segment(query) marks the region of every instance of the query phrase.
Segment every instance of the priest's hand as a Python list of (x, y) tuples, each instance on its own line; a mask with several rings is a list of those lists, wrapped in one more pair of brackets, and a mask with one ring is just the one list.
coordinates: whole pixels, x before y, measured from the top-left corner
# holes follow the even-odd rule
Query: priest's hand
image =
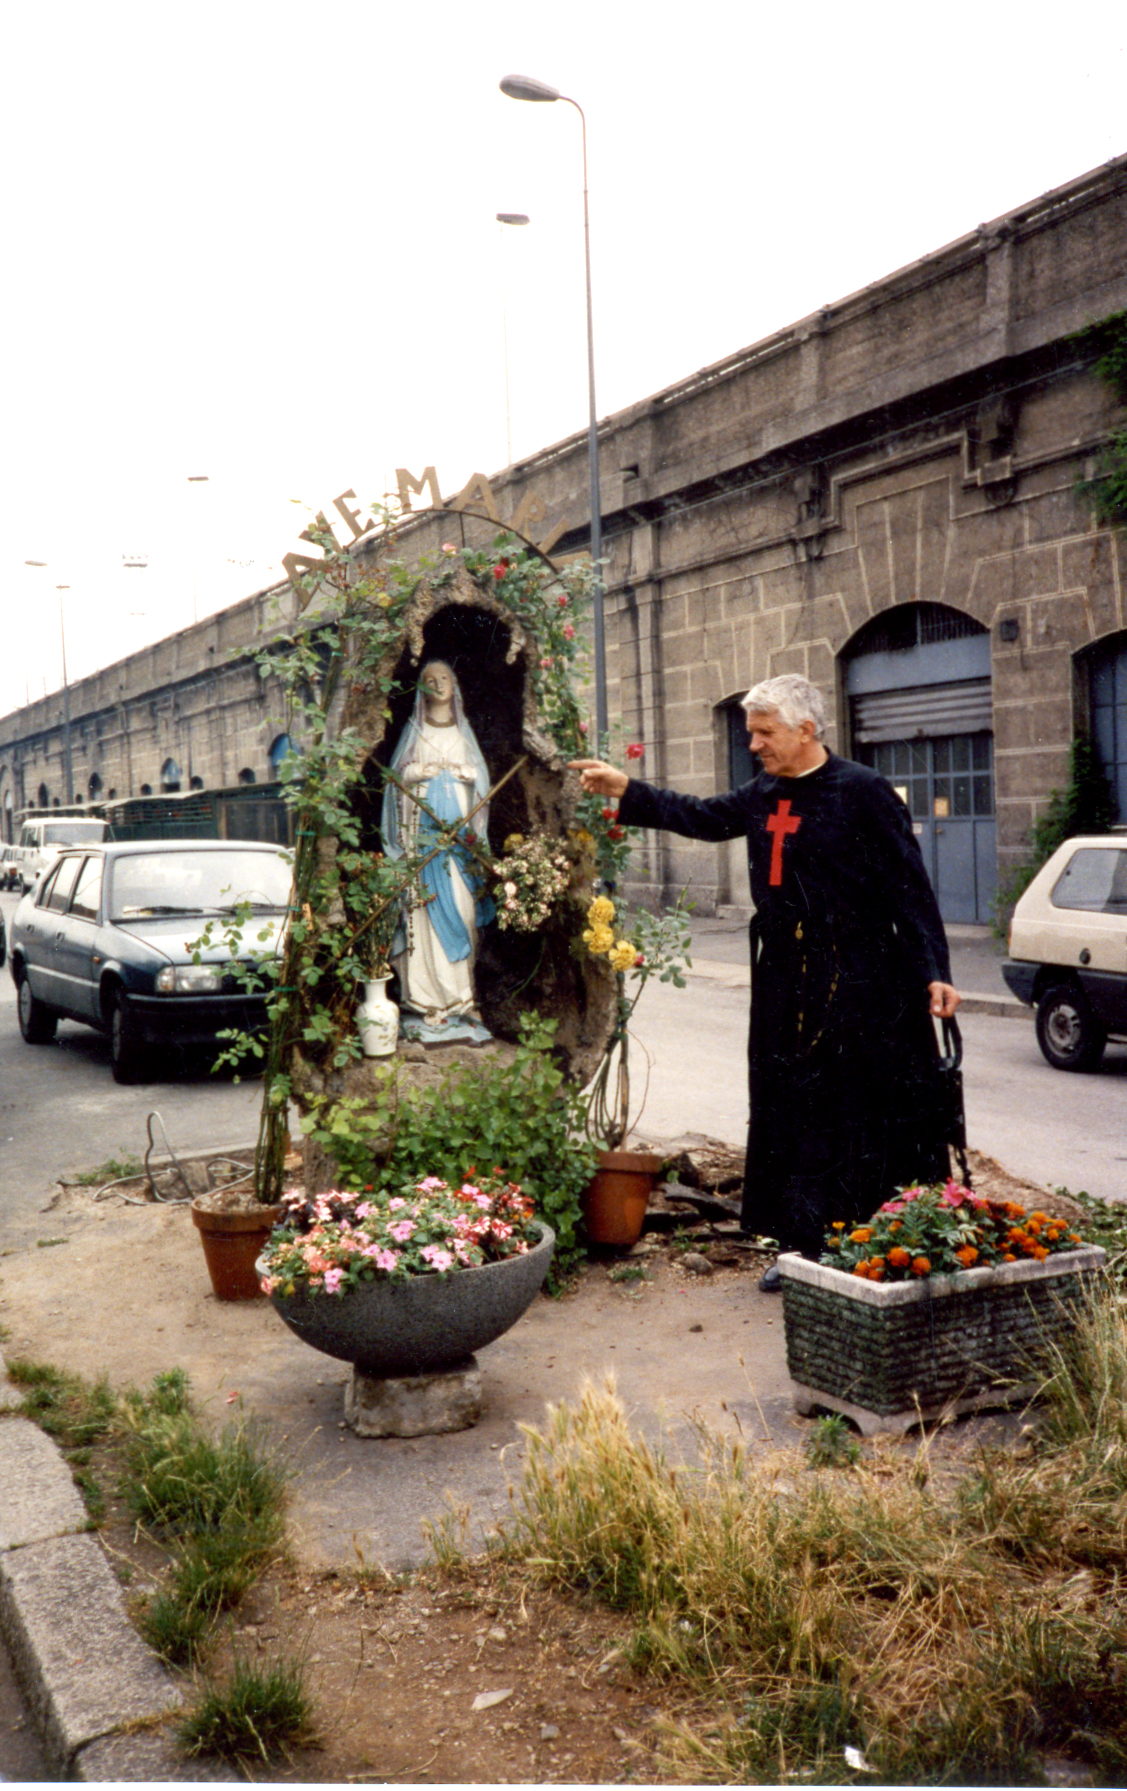
[(952, 985), (939, 981), (934, 981), (929, 984), (930, 1004), (930, 1012), (932, 1016), (942, 1018), (952, 1018), (961, 1000), (961, 996)]
[(579, 759), (570, 762), (568, 768), (579, 771), (581, 784), (585, 793), (591, 793), (618, 800), (625, 793), (629, 780), (627, 774), (599, 759)]

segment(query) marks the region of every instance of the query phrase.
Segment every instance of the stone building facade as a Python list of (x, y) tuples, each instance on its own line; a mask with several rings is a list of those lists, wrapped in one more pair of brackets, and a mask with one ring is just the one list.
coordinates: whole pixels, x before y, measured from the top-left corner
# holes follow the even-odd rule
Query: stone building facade
[[(1127, 308), (1127, 156), (1009, 214), (889, 277), (605, 420), (600, 427), (609, 706), (625, 740), (645, 740), (644, 775), (701, 794), (749, 774), (737, 700), (752, 682), (779, 671), (801, 670), (824, 689), (832, 718), (828, 744), (880, 768), (905, 795), (948, 921), (986, 921), (998, 873), (1020, 858), (1031, 821), (1066, 777), (1069, 744), (1077, 732), (1094, 733), (1127, 818), (1127, 538), (1097, 526), (1075, 487), (1123, 416), (1075, 332)], [(269, 770), (268, 704), (244, 656), (265, 629), (265, 595), (74, 688), (71, 706), (86, 743), (75, 773), (136, 790), (170, 760), (209, 782)], [(589, 527), (586, 435), (559, 443), (417, 516), (405, 539), (420, 550), (520, 517), (526, 533), (555, 536), (553, 554), (582, 551)], [(662, 839), (646, 843), (642, 886), (666, 896), (690, 883), (701, 910), (748, 903), (741, 849)], [(59, 698), (0, 721), (0, 804), (59, 778)]]

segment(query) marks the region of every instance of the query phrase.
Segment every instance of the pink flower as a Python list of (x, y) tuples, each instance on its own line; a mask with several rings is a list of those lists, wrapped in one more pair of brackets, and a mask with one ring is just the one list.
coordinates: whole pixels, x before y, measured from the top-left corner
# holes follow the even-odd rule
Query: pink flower
[(398, 1258), (393, 1251), (378, 1248), (371, 1253), (377, 1267), (389, 1273), (394, 1271), (398, 1265)]
[(388, 1203), (389, 1211), (394, 1211), (405, 1207), (407, 1203), (405, 1199), (401, 1197), (394, 1197)]
[(640, 760), (644, 755), (645, 748), (642, 742), (626, 744), (625, 755), (628, 760)]
[(326, 1270), (324, 1277), (324, 1283), (325, 1291), (331, 1294), (338, 1294), (340, 1290), (340, 1284), (344, 1277), (344, 1271), (339, 1268), (331, 1268)]
[(456, 554), (457, 550), (454, 544), (448, 543), (443, 543), (441, 549), (442, 553), (449, 556)]
[(539, 661), (541, 669), (550, 669), (553, 662), (550, 657), (544, 657)]
[(575, 636), (575, 628), (570, 622), (564, 625), (562, 632), (565, 639), (572, 640)]
[(400, 1243), (406, 1242), (413, 1234), (415, 1228), (414, 1223), (411, 1219), (404, 1219), (388, 1228), (388, 1235)]
[(419, 1192), (429, 1192), (438, 1189), (444, 1188), (446, 1185), (442, 1179), (433, 1176), (429, 1176), (422, 1179), (416, 1186)]
[(560, 594), (557, 599), (559, 607), (564, 608), (568, 606), (569, 602), (569, 598), (567, 594)]
[(578, 729), (581, 735), (586, 735), (588, 731), (588, 724), (585, 720), (578, 723)]
[(443, 1272), (454, 1266), (455, 1258), (451, 1252), (437, 1245), (432, 1244), (424, 1247), (421, 1252), (422, 1257), (429, 1262), (436, 1271)]

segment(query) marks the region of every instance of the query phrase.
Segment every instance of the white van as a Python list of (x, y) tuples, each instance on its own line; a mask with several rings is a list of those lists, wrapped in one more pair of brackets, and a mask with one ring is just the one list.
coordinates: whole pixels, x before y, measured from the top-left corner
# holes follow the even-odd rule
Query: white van
[(61, 816), (57, 818), (26, 819), (23, 823), (18, 844), (18, 875), (24, 894), (32, 888), (41, 874), (55, 861), (65, 847), (104, 841), (108, 835), (108, 825), (104, 820), (90, 817)]

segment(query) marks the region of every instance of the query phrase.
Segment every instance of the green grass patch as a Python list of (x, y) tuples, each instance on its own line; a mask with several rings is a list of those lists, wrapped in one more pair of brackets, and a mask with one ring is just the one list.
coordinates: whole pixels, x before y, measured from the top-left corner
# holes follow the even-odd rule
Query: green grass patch
[(268, 1762), (293, 1746), (310, 1745), (314, 1740), (312, 1700), (305, 1686), (305, 1670), (303, 1664), (278, 1662), (260, 1667), (238, 1659), (228, 1685), (210, 1685), (176, 1732), (181, 1746), (189, 1755), (217, 1755), (237, 1763)]
[(144, 1172), (144, 1164), (130, 1153), (117, 1157), (111, 1156), (96, 1167), (74, 1174), (73, 1185), (86, 1186), (103, 1185), (112, 1182), (136, 1179)]
[(22, 1410), (65, 1450), (83, 1449), (105, 1437), (113, 1426), (117, 1411), (117, 1399), (104, 1376), (91, 1385), (79, 1376), (45, 1364), (18, 1359), (8, 1364), (9, 1377), (23, 1392)]

